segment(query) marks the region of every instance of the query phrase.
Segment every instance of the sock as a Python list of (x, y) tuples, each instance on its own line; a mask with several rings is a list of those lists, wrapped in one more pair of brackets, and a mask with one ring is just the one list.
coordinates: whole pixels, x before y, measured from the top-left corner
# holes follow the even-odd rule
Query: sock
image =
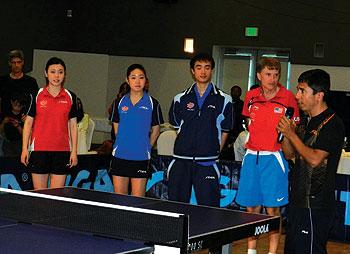
[(257, 253), (256, 249), (248, 249), (248, 250), (247, 254), (257, 254)]

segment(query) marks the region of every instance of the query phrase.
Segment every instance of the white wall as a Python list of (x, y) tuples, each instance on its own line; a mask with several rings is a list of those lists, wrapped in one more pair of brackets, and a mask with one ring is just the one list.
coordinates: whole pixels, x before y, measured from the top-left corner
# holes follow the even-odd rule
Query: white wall
[(305, 71), (318, 68), (326, 71), (330, 74), (331, 80), (331, 90), (348, 91), (350, 91), (350, 67), (328, 66), (323, 66), (303, 65), (292, 65), (291, 80), (291, 89), (294, 93), (297, 84), (297, 80), (300, 74)]
[[(34, 50), (33, 59), (33, 70), (31, 75), (36, 78), (40, 87), (45, 86), (45, 78), (44, 74), (46, 62), (52, 57), (59, 57), (66, 63), (67, 73), (65, 84), (66, 88), (73, 91), (82, 100), (85, 112), (89, 113), (93, 117), (106, 117), (107, 99), (108, 71), (109, 61), (109, 55), (81, 53), (45, 50)], [(101, 143), (110, 137), (109, 133), (95, 132), (93, 138), (93, 143)]]
[(109, 56), (105, 55), (56, 51), (40, 50), (34, 50), (33, 63), (33, 70), (31, 75), (36, 78), (40, 87), (45, 86), (45, 75), (44, 77), (45, 66), (48, 59), (55, 56), (60, 58), (65, 62), (67, 70), (67, 74), (65, 83), (65, 87), (71, 90), (81, 98), (84, 106), (84, 110), (92, 116), (105, 116), (106, 112), (107, 102), (106, 100), (107, 96), (108, 72)]

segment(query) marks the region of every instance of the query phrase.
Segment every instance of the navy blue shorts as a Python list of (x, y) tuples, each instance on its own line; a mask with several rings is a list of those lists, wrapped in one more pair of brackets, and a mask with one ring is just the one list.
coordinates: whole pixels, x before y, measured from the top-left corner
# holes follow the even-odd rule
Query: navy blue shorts
[(113, 156), (112, 155), (111, 164), (111, 170), (110, 172), (112, 175), (125, 177), (136, 178), (148, 178), (151, 176), (151, 172), (149, 168), (149, 160), (136, 161), (134, 160), (128, 160), (117, 158)]
[(181, 159), (175, 159), (169, 164), (168, 171), (168, 196), (170, 200), (188, 203), (190, 202), (192, 187), (193, 187), (198, 205), (204, 205), (218, 207), (220, 206), (220, 171), (216, 163), (212, 165), (208, 166), (201, 165), (194, 161)]
[(65, 175), (69, 174), (71, 169), (69, 165), (70, 153), (69, 151), (55, 151), (51, 152), (47, 151), (33, 151), (30, 155), (28, 169), (29, 173), (44, 174), (50, 174)]

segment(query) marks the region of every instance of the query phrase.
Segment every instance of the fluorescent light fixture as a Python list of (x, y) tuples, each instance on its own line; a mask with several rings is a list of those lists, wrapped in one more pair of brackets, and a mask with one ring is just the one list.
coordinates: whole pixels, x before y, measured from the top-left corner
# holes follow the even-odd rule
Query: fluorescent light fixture
[(226, 53), (223, 55), (228, 56), (241, 56), (246, 57), (250, 57), (253, 55), (250, 53)]
[(266, 54), (262, 54), (261, 57), (277, 58), (285, 59), (289, 59), (289, 55), (285, 55), (270, 53), (272, 54), (267, 53)]
[(191, 53), (195, 52), (194, 51), (194, 39), (192, 38), (185, 38), (184, 41), (184, 52)]

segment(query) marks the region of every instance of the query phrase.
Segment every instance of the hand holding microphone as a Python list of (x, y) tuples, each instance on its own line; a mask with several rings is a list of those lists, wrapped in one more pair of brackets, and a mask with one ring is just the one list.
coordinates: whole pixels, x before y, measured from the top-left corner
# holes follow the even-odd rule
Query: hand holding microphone
[[(285, 116), (289, 119), (291, 119), (293, 116), (294, 112), (294, 108), (290, 107), (288, 107), (285, 113)], [(282, 142), (284, 137), (282, 133), (280, 131), (278, 134), (278, 140), (277, 138), (278, 143), (281, 143)]]

